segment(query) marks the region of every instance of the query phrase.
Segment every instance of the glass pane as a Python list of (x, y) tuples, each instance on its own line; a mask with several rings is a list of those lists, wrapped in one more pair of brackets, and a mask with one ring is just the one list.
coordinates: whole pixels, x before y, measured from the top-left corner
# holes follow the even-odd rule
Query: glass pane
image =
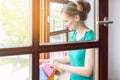
[[(70, 76), (72, 79), (72, 75), (75, 75), (76, 77), (77, 78), (82, 79), (84, 78), (86, 80), (91, 78), (91, 80), (99, 80), (97, 79), (98, 75), (98, 54), (94, 54), (96, 50), (96, 52), (99, 50), (95, 49), (86, 49), (88, 50), (82, 49), (78, 49), (80, 50), (76, 50), (60, 51), (54, 52), (40, 53), (40, 78), (44, 79), (43, 80), (46, 78), (41, 77), (42, 73), (45, 73), (45, 76), (49, 76), (48, 78), (51, 77), (55, 79), (53, 80), (70, 80)], [(84, 74), (83, 71), (85, 72), (85, 69), (82, 69), (82, 72), (79, 73), (79, 75), (73, 74), (71, 69), (75, 69), (74, 70), (76, 69), (75, 67), (83, 67), (81, 68), (85, 67), (85, 63), (86, 61), (86, 66), (89, 65), (88, 67), (92, 68), (90, 69), (94, 68), (93, 69), (90, 75), (89, 75), (90, 77), (89, 78), (85, 76), (83, 77)], [(55, 66), (53, 67), (54, 66), (50, 67), (50, 62), (53, 58), (54, 60), (53, 65)], [(51, 73), (50, 77), (49, 75), (50, 74), (46, 72), (47, 69), (51, 71), (50, 75)], [(62, 63), (62, 68), (60, 68), (60, 66)], [(90, 66), (95, 66), (93, 67)], [(68, 67), (66, 68), (63, 67)], [(78, 70), (78, 68), (77, 69)]]
[[(75, 19), (76, 16), (75, 15), (77, 14), (75, 14), (71, 16), (68, 17), (67, 15), (67, 17), (62, 15), (63, 8), (65, 8), (66, 4), (51, 2), (50, 3), (50, 14), (49, 21), (50, 29), (49, 27), (45, 27), (44, 29), (43, 25), (40, 32), (42, 35), (42, 36), (40, 40), (40, 43), (50, 43), (53, 42), (51, 43), (55, 42), (53, 43), (58, 42), (66, 42), (71, 41), (71, 40), (69, 39), (71, 38), (75, 40), (72, 40), (73, 41), (81, 41), (81, 38), (90, 41), (88, 40), (90, 39), (85, 39), (86, 35), (87, 37), (90, 32), (92, 34), (90, 34), (92, 37), (92, 39), (89, 40), (93, 40), (94, 40), (95, 30), (94, 30), (96, 25), (95, 24), (95, 15), (96, 15), (94, 10), (95, 10), (94, 6), (96, 5), (94, 5), (95, 1), (93, 0), (89, 0), (88, 2), (90, 5), (90, 9), (89, 13), (84, 14), (85, 20), (84, 18), (80, 20), (79, 18), (78, 24), (79, 22), (80, 24), (80, 26), (77, 25), (77, 21)], [(71, 35), (70, 33), (74, 33), (72, 35), (73, 36), (75, 37), (71, 37)], [(82, 25), (81, 24), (82, 23), (86, 24), (84, 26)], [(82, 29), (78, 30), (76, 29), (80, 27), (80, 28)], [(78, 17), (83, 17), (82, 14), (82, 12), (81, 15), (81, 16)], [(70, 14), (72, 11), (71, 12), (69, 8), (70, 13), (69, 11)], [(77, 10), (77, 6), (75, 9)], [(72, 21), (74, 22), (70, 22), (69, 21)], [(44, 31), (44, 32), (42, 31), (43, 29)], [(47, 32), (50, 31), (50, 33)], [(78, 14), (77, 15), (79, 15), (80, 13)], [(68, 21), (69, 22), (69, 23), (68, 25)], [(88, 28), (85, 27), (87, 26)], [(89, 8), (88, 6), (87, 8)], [(73, 25), (75, 26), (72, 26)]]
[(0, 0), (0, 48), (7, 47), (21, 46), (25, 45), (23, 46), (31, 45), (31, 41), (32, 43), (31, 38), (31, 8), (32, 10), (31, 5), (32, 7), (31, 2), (31, 0)]
[(32, 80), (31, 77), (32, 70), (31, 69), (31, 59), (30, 61), (31, 55), (22, 55), (16, 56), (18, 55), (14, 56), (10, 56), (4, 57), (0, 57), (0, 80)]
[(52, 3), (51, 1), (50, 6), (50, 32), (51, 32), (64, 29), (65, 27), (64, 28), (63, 23), (60, 13), (62, 9), (63, 5), (64, 4), (56, 3)]
[[(50, 6), (50, 32), (51, 32), (57, 31), (65, 29), (62, 19), (60, 12), (61, 12), (62, 8), (64, 5), (65, 4), (56, 3), (52, 3), (51, 1)], [(64, 34), (59, 34), (57, 35), (50, 35), (50, 42), (65, 42), (66, 40), (66, 35)]]

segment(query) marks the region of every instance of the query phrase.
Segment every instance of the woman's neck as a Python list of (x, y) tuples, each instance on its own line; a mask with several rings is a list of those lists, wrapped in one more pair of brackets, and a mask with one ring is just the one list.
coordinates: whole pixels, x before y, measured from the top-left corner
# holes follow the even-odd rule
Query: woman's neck
[(74, 29), (78, 32), (76, 33), (79, 33), (83, 32), (89, 29), (84, 23), (79, 23), (76, 27), (76, 29)]
[(76, 36), (76, 40), (78, 40), (83, 37), (86, 32), (89, 28), (83, 23), (81, 25), (80, 23), (77, 27), (76, 25), (76, 29), (75, 29), (77, 33)]

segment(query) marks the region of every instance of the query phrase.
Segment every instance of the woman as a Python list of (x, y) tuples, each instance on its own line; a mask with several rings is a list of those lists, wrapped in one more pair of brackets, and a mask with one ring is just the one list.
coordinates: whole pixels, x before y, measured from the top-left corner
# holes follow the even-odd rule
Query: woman
[[(59, 68), (63, 70), (64, 71), (66, 71), (71, 73), (70, 76), (70, 80), (93, 80), (93, 77), (92, 73), (93, 75), (94, 63), (94, 49), (82, 49), (78, 50), (72, 50), (68, 51), (68, 55), (64, 57), (61, 58), (53, 59), (51, 65), (57, 68)], [(87, 18), (87, 16), (90, 10), (90, 4), (87, 2), (82, 0), (82, 1), (71, 2), (69, 3), (62, 9), (61, 14), (62, 15), (65, 26), (67, 28), (71, 31), (71, 33), (69, 37), (69, 41), (71, 42), (73, 41), (77, 41), (94, 40), (94, 32), (86, 26), (84, 22)], [(68, 64), (70, 63), (70, 65), (66, 65)]]

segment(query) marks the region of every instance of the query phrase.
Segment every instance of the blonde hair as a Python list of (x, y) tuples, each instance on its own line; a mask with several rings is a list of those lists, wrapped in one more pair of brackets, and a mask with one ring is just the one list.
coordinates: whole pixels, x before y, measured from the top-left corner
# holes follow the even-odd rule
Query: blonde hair
[(61, 13), (64, 13), (68, 15), (69, 16), (79, 15), (80, 19), (84, 21), (85, 20), (87, 19), (87, 16), (90, 11), (90, 4), (87, 2), (83, 0), (76, 0), (76, 2), (71, 2), (67, 4), (66, 5), (62, 10)]

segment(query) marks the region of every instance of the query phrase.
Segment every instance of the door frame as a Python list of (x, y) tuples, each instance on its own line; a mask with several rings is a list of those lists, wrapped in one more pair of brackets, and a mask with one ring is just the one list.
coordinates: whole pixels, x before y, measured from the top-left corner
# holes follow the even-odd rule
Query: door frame
[[(99, 25), (99, 39), (100, 43), (99, 52), (99, 80), (108, 80), (108, 26), (105, 27), (104, 25)], [(108, 0), (99, 0), (99, 21), (103, 21), (105, 17), (108, 17), (108, 2), (109, 4)]]

